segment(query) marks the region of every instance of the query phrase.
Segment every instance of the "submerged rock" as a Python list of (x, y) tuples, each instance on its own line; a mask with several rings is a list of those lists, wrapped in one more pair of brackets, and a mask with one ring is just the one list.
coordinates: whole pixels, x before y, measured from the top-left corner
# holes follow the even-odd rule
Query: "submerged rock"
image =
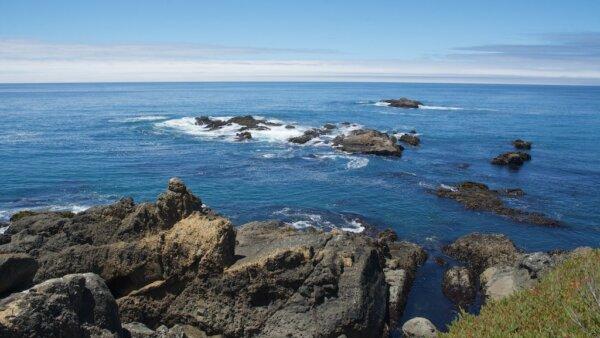
[(532, 142), (521, 140), (523, 139), (517, 139), (511, 142), (516, 149), (524, 149), (528, 150), (531, 149), (532, 146)]
[(423, 103), (419, 101), (406, 98), (403, 97), (399, 99), (391, 99), (383, 100), (383, 102), (385, 102), (389, 104), (389, 106), (393, 107), (402, 108), (419, 108), (420, 105), (423, 105)]
[(508, 166), (512, 168), (518, 168), (523, 165), (525, 161), (531, 160), (531, 156), (527, 153), (519, 151), (517, 152), (507, 152), (500, 155), (492, 159), (491, 163), (495, 165), (504, 165)]
[(103, 280), (94, 273), (68, 275), (60, 278), (48, 280), (31, 288), (24, 292), (15, 293), (6, 298), (0, 300), (0, 337), (70, 337), (74, 338), (85, 337), (120, 337), (122, 332), (117, 304)]
[(312, 129), (306, 130), (302, 135), (294, 137), (289, 138), (288, 141), (292, 143), (303, 144), (307, 143), (313, 139), (318, 137), (322, 135), (323, 131), (319, 129), (314, 128)]
[(351, 153), (358, 153), (378, 155), (389, 156), (402, 156), (403, 147), (397, 144), (395, 138), (391, 137), (385, 133), (370, 129), (361, 129), (359, 130), (355, 130), (345, 135), (337, 136), (333, 141), (334, 146), (343, 151)]
[(460, 306), (464, 306), (472, 303), (475, 297), (475, 286), (468, 269), (464, 267), (452, 267), (445, 272), (442, 283), (442, 289), (445, 296)]
[(420, 138), (414, 134), (412, 133), (405, 133), (400, 136), (399, 140), (410, 145), (414, 146), (418, 146), (420, 143)]
[(402, 325), (402, 330), (404, 337), (427, 338), (432, 338), (437, 337), (438, 331), (436, 327), (428, 319), (420, 317), (416, 317), (409, 320)]
[(447, 198), (453, 199), (465, 206), (467, 209), (481, 211), (488, 211), (511, 219), (518, 222), (527, 223), (550, 227), (555, 227), (560, 226), (560, 222), (537, 212), (530, 212), (508, 207), (500, 197), (503, 196), (519, 197), (525, 194), (521, 189), (492, 190), (484, 184), (475, 182), (464, 182), (455, 187), (446, 187), (442, 186), (437, 189), (437, 196)]
[(236, 133), (236, 137), (238, 141), (240, 141), (252, 139), (252, 134), (250, 132), (244, 131), (245, 132)]

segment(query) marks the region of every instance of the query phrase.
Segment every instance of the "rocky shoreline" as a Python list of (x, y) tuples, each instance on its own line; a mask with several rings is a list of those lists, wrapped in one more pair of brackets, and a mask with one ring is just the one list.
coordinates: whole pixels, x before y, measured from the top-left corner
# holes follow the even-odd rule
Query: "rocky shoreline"
[[(111, 205), (94, 207), (78, 214), (62, 212), (24, 212), (13, 215), (0, 249), (0, 337), (58, 336), (67, 337), (204, 337), (209, 336), (232, 337), (385, 337), (397, 328), (417, 270), (428, 258), (427, 252), (416, 244), (400, 240), (392, 230), (386, 230), (375, 236), (337, 231), (326, 232), (312, 228), (298, 230), (278, 221), (252, 222), (236, 228), (229, 220), (209, 209), (179, 179), (173, 178), (155, 203), (135, 204), (131, 198), (125, 198)], [(461, 237), (443, 248), (444, 252), (465, 265), (448, 267), (441, 287), (445, 295), (459, 306), (470, 304), (479, 291), (488, 299), (500, 299), (518, 290), (530, 287), (553, 266), (569, 255), (563, 252), (522, 253), (506, 236), (475, 233)], [(438, 331), (423, 318), (404, 323), (403, 332), (425, 330), (433, 334)]]

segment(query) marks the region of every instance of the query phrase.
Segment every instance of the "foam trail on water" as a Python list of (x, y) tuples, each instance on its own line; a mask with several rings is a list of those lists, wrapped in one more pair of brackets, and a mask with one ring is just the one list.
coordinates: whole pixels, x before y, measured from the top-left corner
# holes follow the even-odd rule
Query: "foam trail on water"
[(421, 105), (420, 104), (419, 109), (428, 110), (464, 110), (464, 108), (458, 107), (437, 106), (435, 106)]
[(148, 115), (146, 116), (141, 116), (122, 118), (117, 119), (109, 120), (109, 122), (130, 123), (149, 121), (165, 120), (169, 117), (158, 115)]

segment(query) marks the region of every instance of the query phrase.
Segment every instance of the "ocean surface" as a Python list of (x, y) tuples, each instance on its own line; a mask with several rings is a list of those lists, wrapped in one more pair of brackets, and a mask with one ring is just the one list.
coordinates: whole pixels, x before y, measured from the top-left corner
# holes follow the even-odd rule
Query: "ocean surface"
[[(456, 309), (441, 293), (442, 270), (432, 259), (443, 254), (440, 248), (460, 236), (474, 231), (507, 234), (523, 250), (571, 249), (583, 245), (600, 246), (600, 87), (495, 85), (357, 83), (134, 83), (130, 84), (0, 84), (0, 220), (7, 220), (11, 214), (21, 209), (82, 210), (93, 205), (109, 203), (128, 195), (139, 201), (153, 201), (172, 176), (180, 176), (203, 202), (240, 225), (251, 220), (281, 219), (297, 227), (341, 228), (348, 231), (392, 227), (401, 238), (424, 245), (431, 257), (419, 271), (403, 319), (423, 315), (442, 328), (455, 317)], [(341, 154), (323, 140), (299, 147), (286, 141), (307, 128), (346, 122), (393, 133), (417, 130), (423, 143), (418, 147), (407, 146), (401, 158)], [(489, 213), (468, 211), (454, 201), (438, 198), (429, 191), (442, 184), (452, 185), (465, 180), (484, 182), (492, 188), (521, 187), (526, 193), (524, 198), (508, 200), (509, 205), (558, 217), (566, 226), (550, 228), (518, 223)], [(254, 140), (242, 142), (234, 141), (235, 131), (228, 129), (211, 132), (193, 124), (196, 116), (220, 117), (251, 115), (294, 125), (295, 129), (278, 128), (253, 134)], [(491, 157), (512, 149), (511, 140), (518, 138), (533, 141), (532, 160), (517, 171), (489, 164)], [(424, 101), (423, 108), (406, 110), (384, 106), (379, 100), (404, 96)]]

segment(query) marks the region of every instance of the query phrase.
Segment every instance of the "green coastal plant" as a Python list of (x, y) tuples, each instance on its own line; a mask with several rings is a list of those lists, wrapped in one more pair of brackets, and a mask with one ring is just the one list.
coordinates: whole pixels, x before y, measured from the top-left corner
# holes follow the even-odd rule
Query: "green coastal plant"
[(450, 325), (448, 333), (440, 334), (444, 337), (600, 337), (600, 249), (577, 252), (546, 275), (541, 280), (533, 289), (522, 291), (499, 301), (493, 301), (483, 306), (479, 315), (473, 315), (462, 312), (457, 320)]

